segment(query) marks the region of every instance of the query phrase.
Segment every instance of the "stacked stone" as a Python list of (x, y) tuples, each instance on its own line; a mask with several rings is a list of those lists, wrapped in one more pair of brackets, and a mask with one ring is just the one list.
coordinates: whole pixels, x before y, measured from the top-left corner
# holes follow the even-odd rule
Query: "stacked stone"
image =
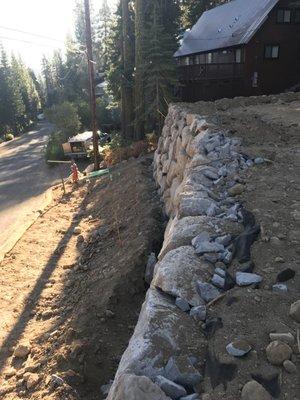
[[(171, 105), (154, 158), (154, 177), (160, 194), (165, 204), (165, 211), (169, 219), (162, 248), (155, 266), (152, 254), (147, 270), (146, 279), (150, 286), (134, 333), (120, 363), (114, 382), (106, 400), (134, 399), (163, 400), (174, 399), (197, 400), (203, 371), (203, 361), (206, 357), (207, 345), (206, 327), (213, 322), (207, 316), (207, 306), (236, 284), (240, 286), (259, 285), (262, 280), (260, 276), (252, 273), (253, 266), (248, 253), (236, 255), (244, 265), (232, 278), (227, 270), (233, 256), (233, 236), (242, 239), (242, 233), (245, 221), (238, 198), (244, 189), (244, 185), (237, 172), (265, 162), (263, 158), (249, 159), (239, 151), (240, 139), (230, 138), (215, 125), (200, 115), (192, 114), (181, 105)], [(246, 354), (252, 349), (246, 344), (239, 342), (228, 344), (228, 351)], [(248, 230), (254, 238), (257, 231), (252, 227)], [(199, 330), (199, 322), (203, 328)]]

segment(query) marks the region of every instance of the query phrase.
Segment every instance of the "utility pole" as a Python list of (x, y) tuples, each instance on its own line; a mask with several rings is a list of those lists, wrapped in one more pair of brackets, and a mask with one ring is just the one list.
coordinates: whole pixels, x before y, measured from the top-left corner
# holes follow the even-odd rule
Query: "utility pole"
[(92, 40), (91, 30), (90, 11), (90, 4), (89, 0), (84, 0), (85, 11), (86, 33), (86, 44), (88, 63), (89, 80), (90, 90), (90, 101), (92, 121), (93, 140), (94, 162), (94, 169), (95, 171), (99, 170), (100, 159), (99, 150), (99, 140), (97, 131), (96, 114), (96, 107), (95, 84), (95, 78), (94, 65), (95, 63), (93, 59)]

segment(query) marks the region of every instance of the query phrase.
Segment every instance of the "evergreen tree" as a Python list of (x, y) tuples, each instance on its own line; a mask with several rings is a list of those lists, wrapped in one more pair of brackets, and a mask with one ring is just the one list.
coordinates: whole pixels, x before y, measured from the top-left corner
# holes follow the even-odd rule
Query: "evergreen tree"
[(144, 131), (145, 127), (144, 123), (145, 113), (145, 92), (143, 74), (144, 70), (143, 66), (144, 66), (143, 52), (145, 37), (145, 10), (146, 0), (135, 0), (135, 64), (134, 85), (135, 107), (134, 135), (136, 140), (142, 139), (144, 136)]
[(12, 130), (16, 133), (19, 133), (24, 127), (24, 122), (23, 118), (25, 113), (25, 106), (23, 102), (22, 95), (21, 91), (18, 84), (15, 79), (13, 72), (8, 60), (5, 50), (1, 46), (0, 51), (0, 122), (3, 133), (7, 133), (3, 130)]
[(179, 11), (178, 4), (172, 0), (152, 0), (148, 9), (147, 18), (148, 24), (146, 25), (144, 49), (144, 63), (143, 67), (144, 71), (145, 99), (145, 116), (146, 126), (149, 131), (153, 130), (158, 133), (161, 131), (164, 118), (166, 116), (168, 104), (173, 98), (174, 87), (177, 83), (176, 74), (176, 66), (173, 57), (174, 51), (176, 48), (176, 35), (178, 28)]
[(202, 14), (204, 12), (216, 6), (220, 5), (229, 1), (230, 0), (181, 0), (182, 16), (182, 26), (184, 30), (189, 29), (196, 23)]

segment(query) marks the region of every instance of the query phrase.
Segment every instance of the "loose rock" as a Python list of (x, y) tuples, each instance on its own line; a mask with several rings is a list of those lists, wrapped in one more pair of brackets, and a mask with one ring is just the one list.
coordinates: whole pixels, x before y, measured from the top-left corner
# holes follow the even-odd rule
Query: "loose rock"
[(237, 285), (242, 286), (249, 286), (249, 285), (262, 282), (262, 277), (256, 274), (240, 272), (237, 272), (236, 275), (236, 281)]
[(232, 187), (228, 189), (228, 191), (229, 195), (234, 196), (241, 195), (244, 191), (244, 185), (240, 184), (237, 184)]
[(274, 292), (281, 293), (287, 293), (288, 291), (288, 289), (286, 285), (284, 284), (276, 284), (272, 286), (273, 293)]
[(181, 309), (181, 310), (185, 312), (190, 310), (190, 306), (188, 302), (186, 300), (179, 297), (177, 297), (175, 302), (176, 306)]
[(278, 340), (271, 342), (266, 349), (266, 353), (268, 361), (272, 364), (275, 365), (282, 365), (284, 361), (290, 359), (291, 356), (293, 352), (289, 345), (285, 343)]
[(285, 282), (295, 277), (295, 271), (293, 269), (289, 268), (288, 268), (278, 273), (277, 278), (277, 282)]
[(290, 308), (290, 312), (289, 314), (296, 322), (300, 323), (300, 299), (292, 304)]
[(31, 346), (28, 344), (21, 344), (17, 346), (14, 351), (14, 356), (18, 358), (25, 358), (29, 354), (31, 350)]
[(271, 334), (269, 336), (272, 341), (280, 340), (279, 341), (286, 343), (290, 345), (293, 345), (295, 341), (294, 336), (290, 333), (269, 333)]
[(198, 281), (197, 284), (197, 290), (200, 296), (205, 302), (209, 302), (211, 301), (220, 295), (220, 294), (219, 290), (215, 288), (212, 284), (208, 283), (203, 283)]
[(207, 313), (206, 306), (204, 305), (199, 305), (201, 306), (193, 307), (190, 311), (190, 316), (195, 318), (196, 320), (205, 321)]
[(244, 340), (235, 340), (227, 345), (226, 348), (227, 352), (231, 355), (235, 357), (242, 357), (250, 352), (252, 348), (249, 343), (248, 343)]
[(179, 399), (179, 398), (187, 395), (187, 393), (185, 389), (181, 386), (160, 375), (156, 377), (155, 381), (158, 386), (162, 389), (165, 394), (175, 400)]
[(40, 379), (40, 377), (39, 375), (35, 373), (30, 373), (32, 374), (28, 374), (28, 376), (26, 378), (26, 386), (28, 390), (29, 390), (37, 385)]
[(185, 387), (192, 387), (196, 385), (203, 380), (202, 376), (199, 372), (193, 365), (188, 357), (182, 356), (178, 356), (174, 357), (171, 357), (168, 362), (165, 368), (166, 377), (170, 380), (176, 383)]
[(283, 366), (288, 373), (293, 374), (297, 372), (297, 368), (295, 364), (291, 361), (290, 360), (286, 360), (283, 362)]
[(74, 228), (73, 233), (76, 235), (78, 235), (82, 233), (82, 229), (78, 226)]
[(253, 380), (254, 381), (249, 381), (244, 387), (243, 386), (241, 399), (244, 400), (272, 400), (272, 398), (268, 392), (264, 389), (264, 387), (257, 382)]

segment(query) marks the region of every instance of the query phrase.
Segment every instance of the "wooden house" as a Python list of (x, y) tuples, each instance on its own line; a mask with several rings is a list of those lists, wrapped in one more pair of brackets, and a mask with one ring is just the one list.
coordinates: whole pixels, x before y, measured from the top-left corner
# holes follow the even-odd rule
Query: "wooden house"
[(292, 88), (300, 83), (300, 0), (233, 0), (225, 4), (204, 12), (196, 24), (185, 36), (179, 49), (175, 54), (178, 65), (180, 98), (184, 101), (213, 100), (225, 97), (245, 96), (278, 93)]

